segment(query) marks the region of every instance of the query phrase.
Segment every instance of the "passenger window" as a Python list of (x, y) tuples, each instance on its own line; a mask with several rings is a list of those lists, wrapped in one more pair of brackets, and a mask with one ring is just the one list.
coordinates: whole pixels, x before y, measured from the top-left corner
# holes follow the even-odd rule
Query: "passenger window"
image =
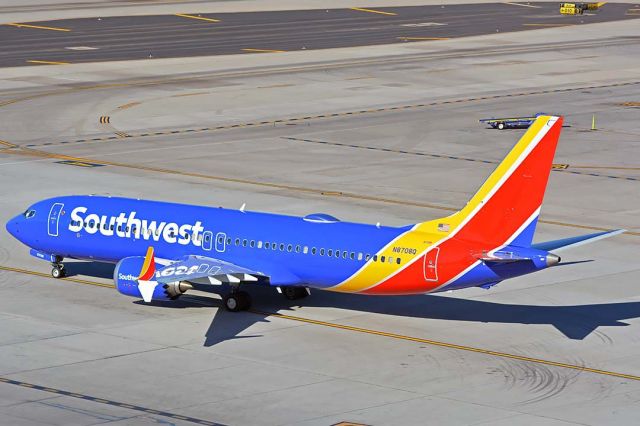
[(336, 258), (340, 258), (340, 251), (338, 250), (335, 251), (335, 256)]
[(389, 264), (390, 263), (393, 263), (393, 258), (391, 255), (388, 259)]
[(370, 254), (366, 254), (365, 257), (365, 261), (368, 261), (370, 258)]
[(343, 251), (343, 258), (346, 259), (348, 258), (348, 253), (347, 251)]
[(330, 258), (333, 254), (333, 251), (334, 250), (330, 249), (327, 251), (327, 254)]
[(351, 252), (350, 257), (351, 260), (354, 260), (355, 258), (355, 253), (353, 252)]
[(250, 246), (251, 248), (255, 247), (255, 241), (253, 240), (250, 241)]
[(207, 234), (204, 238), (205, 242), (209, 242), (210, 236), (209, 238), (209, 234)]
[(276, 250), (277, 248), (277, 243), (273, 242), (272, 245), (272, 250)]
[(227, 245), (231, 245), (232, 244), (232, 240), (231, 238), (227, 238), (226, 243)]
[(381, 263), (384, 263), (385, 261), (385, 256), (381, 256), (380, 259)]
[(285, 247), (285, 245), (286, 244), (282, 243), (280, 245), (280, 251), (284, 251)]
[(258, 241), (257, 243), (257, 247), (258, 249), (262, 248), (263, 243), (261, 242), (263, 241)]
[(373, 256), (373, 261), (376, 262), (377, 262), (378, 256), (376, 255)]
[(242, 246), (245, 247), (247, 246), (247, 242), (248, 242), (245, 238), (242, 242)]
[(321, 256), (324, 256), (325, 252), (324, 248), (321, 248), (319, 253), (320, 253)]
[(363, 259), (363, 253), (359, 252), (358, 255), (357, 260), (360, 261)]
[(265, 249), (269, 249), (270, 248), (270, 244), (269, 242), (265, 242), (264, 245)]
[(312, 255), (316, 255), (317, 250), (316, 249), (314, 246), (311, 250)]
[(309, 250), (308, 247), (309, 246), (304, 246), (303, 250), (303, 254), (307, 254)]
[(241, 239), (237, 238), (235, 240), (235, 245), (238, 246), (239, 246), (240, 242), (240, 240)]
[(295, 251), (297, 252), (295, 253), (300, 253), (301, 249), (301, 246), (300, 245), (296, 245)]
[(397, 258), (396, 259), (396, 263), (399, 265), (401, 262), (401, 258), (399, 257)]
[(290, 252), (292, 251), (293, 247), (290, 243), (287, 247), (287, 251)]

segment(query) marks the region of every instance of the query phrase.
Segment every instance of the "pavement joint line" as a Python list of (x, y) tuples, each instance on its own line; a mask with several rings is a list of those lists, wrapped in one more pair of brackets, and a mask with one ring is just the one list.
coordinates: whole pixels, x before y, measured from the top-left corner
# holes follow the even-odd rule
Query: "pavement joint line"
[[(336, 146), (379, 151), (418, 156), (422, 156), (434, 158), (444, 158), (454, 160), (474, 162), (489, 164), (497, 164), (500, 162), (460, 156), (452, 156), (445, 154), (435, 154), (423, 152), (402, 150), (367, 146), (336, 142), (316, 140), (298, 138), (294, 137), (281, 137), (281, 139), (308, 143), (329, 145)], [(623, 180), (640, 181), (640, 178), (621, 176), (617, 176), (579, 171), (567, 170), (571, 166), (567, 164), (562, 164), (554, 163), (551, 171), (564, 171), (572, 174), (599, 177), (603, 177)], [(640, 170), (640, 168), (628, 168), (631, 170)], [(627, 168), (620, 168), (626, 170)]]
[(349, 9), (356, 11), (372, 13), (377, 14), (392, 16), (396, 16), (398, 14), (397, 13), (381, 11), (379, 10), (363, 8), (353, 7)]
[(190, 14), (176, 13), (175, 16), (192, 19), (205, 21), (210, 22), (220, 22), (220, 20), (211, 18), (208, 18), (200, 16)]
[(250, 53), (282, 53), (286, 52), (285, 50), (265, 49), (248, 48), (244, 48), (241, 50)]
[(134, 411), (149, 413), (165, 417), (184, 421), (196, 424), (211, 426), (224, 426), (223, 424), (193, 417), (181, 415), (165, 411), (151, 409), (144, 407), (101, 398), (94, 397), (89, 395), (72, 392), (60, 389), (43, 386), (22, 381), (10, 379), (5, 377), (0, 377), (0, 383), (4, 383), (55, 394), (89, 401), (105, 405), (115, 406), (128, 409)]
[[(299, 322), (317, 325), (326, 327), (391, 338), (399, 340), (410, 341), (439, 347), (488, 355), (495, 357), (504, 358), (562, 368), (631, 380), (640, 381), (640, 376), (599, 369), (578, 365), (492, 350), (423, 338), (415, 337), (394, 333), (324, 321), (284, 314), (250, 309), (249, 312), (262, 316), (279, 318)], [(55, 279), (48, 274), (17, 268), (0, 265), (1, 270)], [(26, 385), (37, 389), (73, 396), (71, 392), (48, 388), (32, 384)], [(115, 286), (84, 280), (73, 280), (65, 279), (83, 284), (114, 288)], [(120, 406), (121, 403), (83, 395), (84, 398), (99, 402), (103, 401), (108, 404)], [(0, 382), (9, 383), (24, 386), (23, 382), (14, 381), (0, 376)], [(173, 418), (179, 418), (176, 414), (164, 412), (157, 412), (157, 414)], [(149, 410), (149, 409), (135, 406), (134, 410)], [(201, 419), (194, 419), (197, 424)]]
[(43, 26), (29, 24), (21, 23), (8, 23), (7, 26), (13, 26), (19, 28), (25, 28), (38, 29), (55, 31), (64, 32), (69, 32), (73, 31), (71, 29), (55, 27)]
[[(19, 151), (14, 150), (6, 152), (16, 155), (28, 155), (43, 158), (57, 159), (91, 163), (126, 168), (134, 170), (141, 170), (172, 175), (197, 178), (244, 185), (249, 185), (275, 189), (327, 196), (334, 196), (357, 200), (426, 208), (455, 212), (460, 209), (446, 206), (398, 199), (365, 195), (354, 193), (331, 191), (315, 188), (271, 182), (257, 181), (246, 179), (223, 176), (209, 175), (202, 173), (162, 168), (153, 166), (146, 166), (139, 164), (132, 164), (82, 157), (78, 157), (61, 154), (56, 154), (29, 148), (23, 148)], [(612, 229), (601, 227), (540, 219), (538, 223), (551, 223), (559, 226), (600, 231), (608, 231)], [(640, 232), (628, 231), (621, 235), (640, 236)]]

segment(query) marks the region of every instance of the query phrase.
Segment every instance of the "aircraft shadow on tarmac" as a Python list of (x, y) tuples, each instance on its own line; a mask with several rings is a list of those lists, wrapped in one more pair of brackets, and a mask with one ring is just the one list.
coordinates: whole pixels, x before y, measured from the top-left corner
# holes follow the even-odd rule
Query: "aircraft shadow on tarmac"
[[(250, 312), (233, 313), (225, 311), (218, 299), (188, 293), (177, 301), (153, 302), (152, 306), (177, 309), (200, 307), (218, 308), (206, 333), (204, 345), (211, 346), (230, 339), (257, 337), (261, 335), (237, 336), (242, 332), (258, 322), (266, 322), (269, 315), (261, 312), (280, 312), (297, 307), (328, 307), (366, 313), (439, 320), (513, 324), (551, 325), (570, 339), (582, 340), (600, 326), (629, 326), (622, 320), (640, 317), (640, 302), (625, 302), (585, 305), (555, 306), (508, 304), (477, 300), (456, 298), (437, 295), (409, 296), (389, 296), (383, 297), (343, 294), (312, 290), (312, 296), (296, 301), (288, 301), (272, 288), (246, 285), (246, 289), (252, 295), (255, 309)], [(104, 277), (112, 276), (113, 266), (92, 262), (74, 263), (67, 265), (69, 275), (82, 274)], [(220, 294), (228, 290), (223, 287), (218, 287)]]

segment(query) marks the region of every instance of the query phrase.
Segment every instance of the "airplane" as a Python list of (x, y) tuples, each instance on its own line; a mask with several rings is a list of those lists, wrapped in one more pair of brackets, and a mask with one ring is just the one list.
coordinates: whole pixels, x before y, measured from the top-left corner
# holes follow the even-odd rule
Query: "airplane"
[(622, 233), (624, 229), (607, 231), (541, 243), (532, 242), (563, 121), (562, 117), (540, 115), (465, 206), (451, 216), (400, 227), (344, 222), (327, 214), (318, 213), (300, 217), (246, 211), (244, 205), (238, 210), (115, 197), (85, 195), (56, 197), (37, 202), (5, 224), (9, 233), (31, 249), (29, 254), (52, 263), (52, 277), (59, 278), (65, 275), (64, 258), (116, 263), (113, 282), (120, 293), (150, 302), (156, 300), (175, 300), (191, 289), (215, 292), (223, 285), (230, 290), (222, 297), (225, 308), (233, 312), (249, 309), (252, 300), (244, 289), (253, 285), (273, 286), (291, 300), (307, 297), (311, 289), (371, 295), (403, 295), (432, 293), (474, 287), (489, 288), (507, 279), (542, 270), (560, 264), (558, 251)]

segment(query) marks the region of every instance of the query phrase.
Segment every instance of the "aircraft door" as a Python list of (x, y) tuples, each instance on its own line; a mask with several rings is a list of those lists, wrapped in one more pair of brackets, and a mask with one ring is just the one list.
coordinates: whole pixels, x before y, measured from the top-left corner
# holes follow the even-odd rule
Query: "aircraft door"
[(54, 203), (51, 208), (49, 215), (48, 222), (48, 235), (57, 237), (59, 230), (59, 220), (64, 204), (62, 203)]
[(425, 254), (424, 263), (424, 276), (426, 281), (438, 281), (438, 274), (437, 267), (438, 263), (439, 247), (434, 247)]
[(205, 250), (210, 251), (212, 247), (213, 240), (213, 236), (211, 231), (205, 231), (203, 234), (202, 244), (202, 248)]
[(217, 233), (216, 238), (215, 248), (217, 252), (224, 252), (226, 248), (226, 234), (222, 232), (218, 232), (220, 233)]

